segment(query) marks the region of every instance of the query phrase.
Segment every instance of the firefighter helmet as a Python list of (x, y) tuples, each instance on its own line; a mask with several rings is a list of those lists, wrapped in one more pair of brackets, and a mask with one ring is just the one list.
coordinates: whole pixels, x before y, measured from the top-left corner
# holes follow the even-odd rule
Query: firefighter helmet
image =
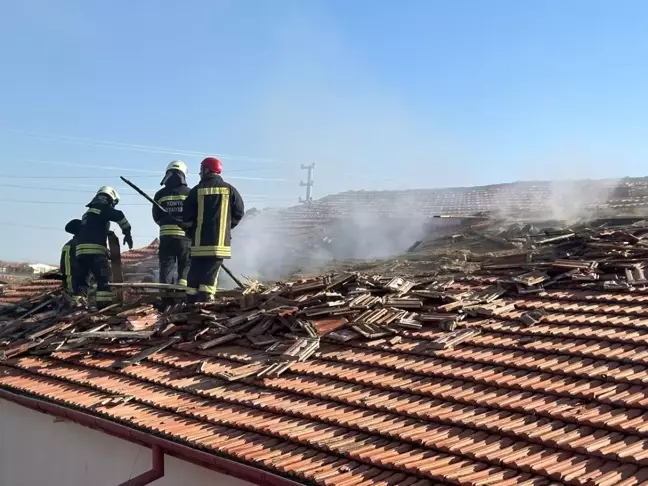
[(201, 173), (203, 173), (205, 169), (210, 172), (216, 173), (217, 174), (221, 174), (222, 170), (222, 164), (220, 160), (214, 157), (206, 157), (201, 163)]
[(119, 195), (115, 189), (109, 186), (103, 186), (97, 191), (97, 195), (103, 194), (106, 195), (111, 198), (115, 205), (119, 203), (119, 199), (120, 201)]
[(82, 223), (83, 222), (79, 219), (73, 219), (66, 224), (65, 229), (66, 232), (72, 234), (72, 235), (76, 235), (80, 230)]
[(183, 161), (179, 160), (175, 160), (169, 163), (165, 171), (165, 175), (159, 185), (165, 185), (177, 171), (180, 175), (182, 180), (182, 184), (186, 184), (186, 179), (188, 171), (187, 166)]
[(167, 172), (171, 170), (176, 170), (187, 176), (188, 172), (188, 169), (186, 164), (181, 160), (174, 160), (167, 165), (166, 172)]

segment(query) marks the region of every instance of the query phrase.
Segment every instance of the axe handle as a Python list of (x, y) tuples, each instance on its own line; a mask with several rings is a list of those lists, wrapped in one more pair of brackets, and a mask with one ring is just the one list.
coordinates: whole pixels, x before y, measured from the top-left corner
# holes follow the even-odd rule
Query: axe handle
[(234, 275), (224, 263), (221, 263), (221, 267), (229, 276), (241, 289), (245, 289), (246, 288), (244, 284)]

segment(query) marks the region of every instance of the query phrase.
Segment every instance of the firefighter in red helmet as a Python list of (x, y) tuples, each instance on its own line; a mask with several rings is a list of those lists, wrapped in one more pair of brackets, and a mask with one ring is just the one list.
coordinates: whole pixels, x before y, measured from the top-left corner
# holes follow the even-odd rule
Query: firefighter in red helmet
[(185, 227), (189, 227), (192, 235), (191, 258), (187, 293), (190, 301), (207, 301), (212, 300), (216, 290), (222, 260), (231, 258), (230, 234), (232, 229), (238, 225), (244, 214), (244, 202), (236, 188), (224, 181), (221, 176), (222, 164), (218, 158), (208, 157), (203, 160), (200, 167), (200, 183), (191, 190), (184, 204), (182, 217)]

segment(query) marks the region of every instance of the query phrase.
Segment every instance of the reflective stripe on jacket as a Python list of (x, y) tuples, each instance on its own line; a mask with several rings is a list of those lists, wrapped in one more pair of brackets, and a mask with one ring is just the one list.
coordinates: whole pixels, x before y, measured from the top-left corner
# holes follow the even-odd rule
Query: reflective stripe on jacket
[(192, 225), (192, 242), (191, 253), (192, 257), (206, 257), (231, 258), (231, 229), (237, 226), (244, 214), (244, 203), (238, 191), (231, 185), (223, 181), (221, 177), (215, 174), (211, 174), (203, 179), (198, 185), (192, 188), (184, 205), (183, 218), (184, 222)]
[(168, 214), (166, 214), (153, 204), (152, 214), (153, 218), (160, 228), (160, 237), (186, 237), (186, 231), (174, 222), (173, 217), (181, 220), (185, 201), (190, 191), (186, 185), (182, 184), (174, 187), (164, 187), (155, 194), (154, 200), (164, 208)]
[(71, 292), (72, 290), (72, 277), (77, 268), (76, 255), (76, 246), (77, 246), (75, 238), (73, 238), (64, 245), (61, 252), (60, 267), (60, 271), (64, 278), (64, 285), (66, 289)]
[(119, 225), (124, 235), (130, 235), (131, 231), (131, 226), (123, 212), (109, 205), (91, 203), (88, 208), (82, 219), (81, 229), (76, 237), (77, 244), (76, 255), (107, 254), (107, 237), (110, 230), (110, 223), (113, 222)]

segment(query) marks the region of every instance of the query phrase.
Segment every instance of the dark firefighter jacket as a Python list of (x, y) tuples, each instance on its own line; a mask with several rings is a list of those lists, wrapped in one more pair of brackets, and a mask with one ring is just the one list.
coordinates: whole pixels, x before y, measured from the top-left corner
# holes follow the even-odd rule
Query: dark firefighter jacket
[(116, 209), (110, 205), (93, 200), (88, 206), (87, 212), (83, 215), (81, 229), (76, 237), (77, 241), (76, 255), (108, 254), (107, 245), (107, 238), (110, 227), (110, 222), (114, 222), (119, 225), (124, 235), (130, 235), (131, 231), (131, 226), (122, 211)]
[(65, 288), (71, 291), (72, 289), (72, 276), (75, 274), (77, 266), (76, 257), (76, 250), (77, 242), (75, 237), (68, 241), (63, 247), (61, 252), (60, 267), (60, 271), (64, 278), (64, 282)]
[(152, 213), (153, 219), (160, 228), (160, 237), (186, 237), (185, 230), (179, 226), (173, 217), (181, 220), (184, 204), (190, 190), (177, 176), (172, 176), (165, 186), (155, 194), (154, 200), (164, 208), (170, 214), (166, 214), (153, 204)]
[(191, 257), (204, 257), (231, 258), (231, 229), (237, 226), (244, 214), (244, 203), (238, 191), (231, 185), (227, 183), (217, 174), (210, 174), (191, 190), (185, 203), (182, 219), (186, 225), (191, 225), (192, 242)]

